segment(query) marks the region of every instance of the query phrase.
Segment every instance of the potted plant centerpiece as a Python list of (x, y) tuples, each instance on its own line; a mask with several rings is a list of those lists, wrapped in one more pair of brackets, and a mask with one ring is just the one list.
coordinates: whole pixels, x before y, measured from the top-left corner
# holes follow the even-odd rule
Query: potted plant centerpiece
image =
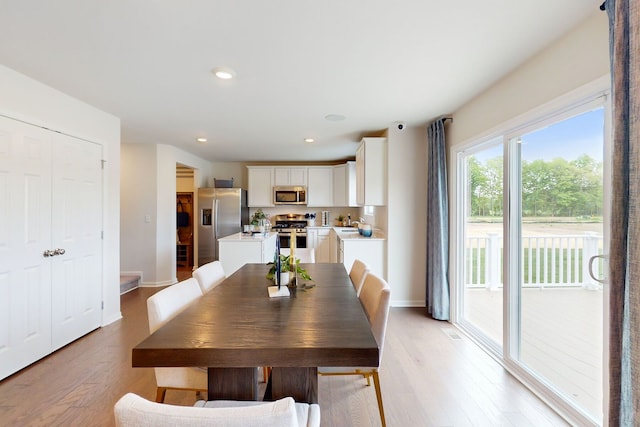
[[(280, 281), (281, 285), (290, 285), (294, 286), (297, 284), (291, 282), (291, 273), (294, 272), (296, 276), (304, 280), (313, 281), (313, 280), (305, 269), (300, 266), (300, 260), (296, 258), (292, 264), (290, 255), (286, 255), (280, 254)], [(275, 279), (277, 264), (274, 256), (274, 262), (270, 263), (271, 267), (266, 277), (271, 280)]]
[[(260, 232), (264, 232), (264, 226), (267, 219), (266, 215), (261, 208), (258, 208), (254, 213), (252, 217), (250, 222), (253, 227), (253, 229)], [(262, 226), (262, 229), (258, 228)]]

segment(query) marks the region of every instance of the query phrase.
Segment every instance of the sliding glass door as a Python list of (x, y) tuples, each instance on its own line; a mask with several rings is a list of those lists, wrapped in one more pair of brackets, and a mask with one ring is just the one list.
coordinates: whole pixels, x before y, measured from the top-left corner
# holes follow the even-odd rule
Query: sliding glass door
[(607, 248), (604, 181), (605, 111), (603, 98), (544, 118), (458, 153), (458, 197), (457, 278), (457, 322), (541, 394), (573, 413), (572, 418), (602, 424), (604, 316), (603, 261)]

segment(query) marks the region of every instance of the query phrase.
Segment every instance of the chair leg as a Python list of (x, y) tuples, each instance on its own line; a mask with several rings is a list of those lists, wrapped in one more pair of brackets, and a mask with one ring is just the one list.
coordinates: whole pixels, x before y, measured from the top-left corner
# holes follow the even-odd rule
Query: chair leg
[(386, 427), (386, 423), (384, 413), (380, 383), (378, 373), (377, 371), (374, 371), (372, 375), (373, 377), (378, 404), (382, 427)]
[(158, 403), (163, 403), (164, 401), (167, 389), (168, 388), (163, 387), (159, 387), (157, 388), (156, 401)]

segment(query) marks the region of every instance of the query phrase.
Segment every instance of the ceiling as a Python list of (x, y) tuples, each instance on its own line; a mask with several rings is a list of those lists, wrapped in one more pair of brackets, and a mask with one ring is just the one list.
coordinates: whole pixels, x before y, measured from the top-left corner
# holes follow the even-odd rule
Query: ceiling
[[(170, 144), (211, 161), (311, 161), (336, 160), (352, 157), (362, 135), (374, 135), (402, 120), (410, 127), (421, 126), (440, 115), (449, 114), (597, 10), (600, 0), (446, 0), (271, 0), (190, 0), (184, 1), (132, 0), (0, 0), (0, 63), (122, 119), (122, 143)], [(223, 82), (210, 73), (218, 65), (233, 68), (237, 77)], [(344, 115), (343, 121), (327, 121), (326, 115)], [(196, 137), (207, 137), (207, 143), (196, 143)], [(308, 137), (316, 139), (312, 144), (303, 141)]]

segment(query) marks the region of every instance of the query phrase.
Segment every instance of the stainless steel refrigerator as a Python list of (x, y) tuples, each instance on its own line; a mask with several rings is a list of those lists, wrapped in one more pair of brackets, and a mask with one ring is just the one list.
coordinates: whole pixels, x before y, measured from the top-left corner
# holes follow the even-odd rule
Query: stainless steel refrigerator
[(247, 204), (247, 191), (239, 188), (198, 188), (198, 208), (199, 212), (198, 225), (198, 266), (214, 261), (219, 259), (219, 250), (218, 239), (242, 231), (242, 225), (249, 223), (249, 210)]

